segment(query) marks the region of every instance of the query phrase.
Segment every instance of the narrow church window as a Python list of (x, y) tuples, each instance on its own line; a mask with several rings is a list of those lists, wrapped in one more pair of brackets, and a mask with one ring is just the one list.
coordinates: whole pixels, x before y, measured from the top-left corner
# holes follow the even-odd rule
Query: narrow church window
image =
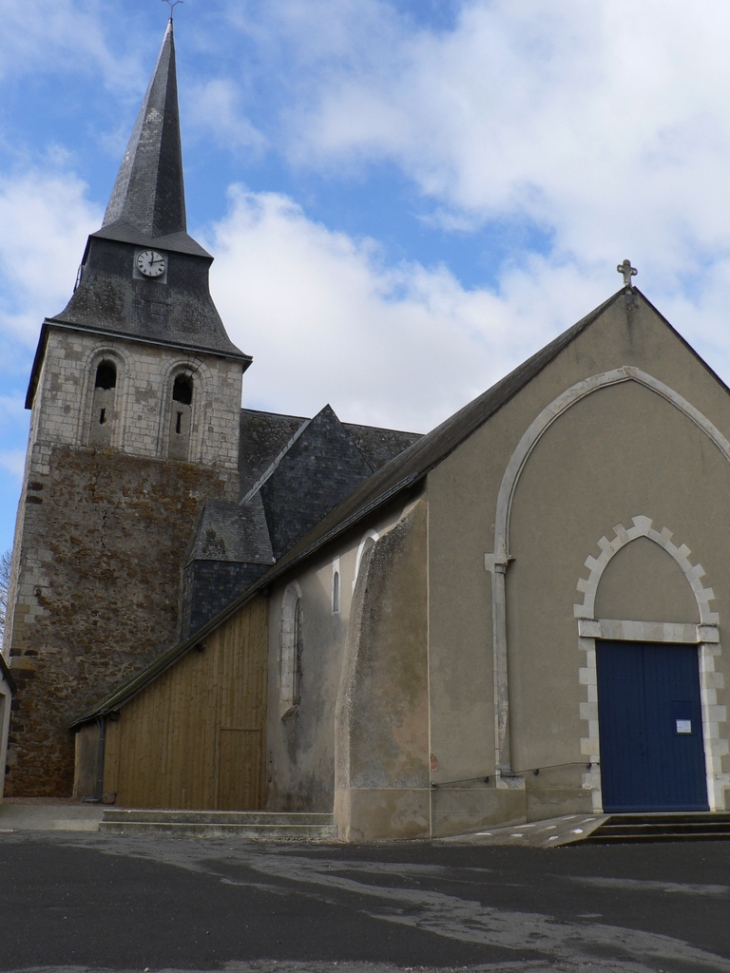
[(189, 459), (190, 434), (191, 430), (193, 393), (193, 377), (184, 373), (176, 376), (173, 384), (172, 397), (173, 404), (171, 417), (168, 454), (171, 458), (185, 460)]
[(340, 560), (338, 556), (333, 563), (332, 592), (332, 613), (335, 614), (339, 613), (341, 608), (341, 588), (340, 565)]
[(299, 705), (301, 698), (303, 671), (303, 652), (304, 648), (302, 599), (300, 587), (295, 581), (287, 587), (282, 600), (280, 665), (280, 713), (283, 718), (293, 714)]
[(95, 375), (91, 420), (89, 432), (89, 440), (92, 445), (109, 445), (111, 441), (117, 380), (117, 369), (113, 362), (105, 360), (98, 364)]
[(295, 612), (294, 653), (293, 703), (298, 706), (301, 700), (302, 680), (303, 631), (302, 630), (302, 602), (300, 597), (296, 601)]

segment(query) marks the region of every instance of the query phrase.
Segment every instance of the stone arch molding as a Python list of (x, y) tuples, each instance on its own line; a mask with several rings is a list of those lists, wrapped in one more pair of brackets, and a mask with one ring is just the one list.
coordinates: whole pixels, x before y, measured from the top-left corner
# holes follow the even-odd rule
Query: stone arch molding
[(163, 393), (160, 400), (160, 414), (158, 424), (158, 455), (167, 456), (169, 449), (169, 431), (173, 407), (172, 394), (175, 379), (178, 375), (189, 373), (193, 379), (193, 403), (191, 413), (188, 459), (192, 462), (205, 462), (205, 441), (203, 432), (206, 427), (210, 410), (209, 397), (213, 384), (212, 375), (207, 365), (199, 356), (191, 355), (177, 358), (167, 363), (163, 374), (162, 387)]
[(714, 598), (713, 588), (704, 588), (701, 579), (707, 574), (700, 564), (692, 565), (689, 559), (690, 549), (684, 544), (678, 547), (672, 541), (673, 533), (665, 527), (660, 531), (654, 528), (651, 518), (644, 516), (632, 517), (633, 526), (627, 529), (621, 523), (614, 527), (614, 538), (610, 541), (604, 536), (597, 542), (601, 552), (597, 559), (589, 555), (584, 564), (590, 571), (589, 577), (578, 581), (577, 590), (583, 593), (583, 603), (574, 605), (574, 616), (579, 619), (594, 620), (595, 600), (600, 580), (611, 559), (628, 544), (641, 537), (645, 537), (662, 547), (677, 563), (691, 587), (697, 602), (701, 625), (716, 629), (718, 622), (718, 614), (710, 610), (709, 604)]
[(676, 391), (647, 373), (633, 366), (622, 366), (616, 369), (592, 376), (575, 384), (553, 400), (533, 421), (521, 438), (509, 461), (503, 477), (498, 496), (495, 524), (495, 553), (502, 547), (508, 551), (509, 539), (509, 522), (513, 498), (520, 475), (532, 451), (552, 423), (577, 402), (601, 388), (633, 381), (655, 392), (688, 417), (717, 447), (730, 463), (730, 443), (708, 418)]
[[(579, 681), (585, 697), (580, 703), (580, 720), (587, 725), (587, 735), (581, 736), (581, 752), (590, 762), (590, 769), (583, 776), (583, 788), (591, 791), (593, 809), (602, 812), (602, 792), (600, 770), (600, 748), (596, 654), (596, 639), (696, 644), (699, 652), (701, 704), (708, 800), (710, 811), (725, 810), (725, 791), (730, 785), (730, 775), (722, 771), (722, 759), (730, 750), (727, 737), (721, 734), (721, 725), (727, 721), (726, 707), (717, 703), (717, 690), (725, 687), (722, 673), (716, 671), (715, 661), (721, 654), (718, 613), (711, 611), (708, 603), (714, 599), (713, 589), (702, 584), (705, 572), (700, 563), (693, 565), (689, 559), (690, 549), (684, 544), (678, 546), (672, 542), (673, 533), (665, 527), (658, 531), (649, 516), (632, 517), (633, 526), (627, 529), (622, 523), (614, 526), (614, 536), (610, 541), (604, 536), (597, 542), (601, 555), (587, 557), (585, 563), (590, 575), (577, 581), (577, 590), (583, 593), (583, 601), (574, 605), (573, 611), (578, 623), (579, 647), (585, 654), (585, 664), (579, 668)], [(693, 591), (699, 609), (700, 623), (696, 625), (667, 622), (643, 622), (594, 618), (595, 600), (601, 577), (612, 558), (627, 545), (641, 537), (647, 538), (660, 546), (675, 560)]]
[(119, 415), (119, 420), (116, 424), (110, 445), (116, 448), (123, 448), (128, 424), (129, 383), (133, 365), (133, 360), (128, 350), (116, 343), (97, 341), (87, 352), (81, 362), (83, 381), (81, 400), (82, 406), (77, 416), (76, 445), (86, 445), (88, 438), (88, 431), (91, 417), (95, 378), (98, 365), (105, 360), (111, 360), (117, 369), (116, 402), (116, 410)]
[[(280, 716), (283, 718), (295, 712), (297, 707), (297, 687), (296, 683), (298, 662), (297, 655), (297, 612), (301, 612), (302, 590), (297, 580), (293, 580), (287, 586), (283, 595), (281, 609), (279, 663), (279, 674)], [(298, 636), (301, 640), (301, 631)]]

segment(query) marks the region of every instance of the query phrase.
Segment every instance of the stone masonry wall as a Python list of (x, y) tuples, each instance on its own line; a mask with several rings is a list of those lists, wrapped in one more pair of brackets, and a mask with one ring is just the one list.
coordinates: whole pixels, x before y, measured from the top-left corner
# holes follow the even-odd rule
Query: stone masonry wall
[(148, 457), (168, 457), (168, 433), (170, 426), (174, 377), (182, 370), (193, 376), (193, 395), (190, 461), (233, 470), (237, 468), (242, 374), (240, 362), (209, 355), (57, 328), (50, 328), (42, 373), (34, 405), (35, 428), (31, 433), (31, 442), (60, 443), (71, 445), (89, 445), (94, 381), (98, 364), (104, 360), (113, 361), (117, 371), (110, 445), (125, 452)]
[(6, 795), (70, 795), (73, 782), (73, 740), (67, 725), (177, 640), (181, 577), (196, 519), (206, 497), (225, 497), (229, 486), (224, 474), (194, 464), (132, 457), (111, 449), (52, 447), (44, 473), (36, 469), (23, 491), (22, 545), (18, 560), (18, 587), (10, 645), (10, 667), (18, 685), (11, 729)]
[[(48, 330), (43, 364), (34, 401), (28, 454), (16, 532), (4, 650), (20, 688), (13, 704), (6, 795), (70, 795), (73, 781), (73, 742), (67, 725), (178, 639), (181, 579), (199, 511), (208, 498), (234, 502), (238, 497), (238, 446), (242, 371), (240, 362), (211, 355), (51, 326)], [(182, 371), (193, 378), (192, 422), (187, 462), (168, 459), (174, 378)], [(110, 408), (108, 446), (92, 446), (93, 403), (96, 368), (104, 360), (116, 366), (116, 386)]]

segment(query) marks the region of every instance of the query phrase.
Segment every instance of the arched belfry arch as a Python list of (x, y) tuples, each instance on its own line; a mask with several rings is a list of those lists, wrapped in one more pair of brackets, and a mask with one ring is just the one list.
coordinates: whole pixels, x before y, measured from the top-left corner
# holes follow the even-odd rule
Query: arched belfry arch
[(498, 787), (523, 786), (523, 782), (512, 773), (509, 722), (509, 691), (506, 589), (506, 573), (513, 558), (509, 552), (511, 510), (517, 485), (530, 455), (544, 434), (558, 418), (583, 399), (600, 389), (632, 381), (654, 392), (686, 416), (715, 445), (726, 461), (730, 462), (730, 443), (710, 420), (679, 393), (653, 376), (634, 366), (623, 366), (594, 375), (580, 381), (561, 393), (540, 412), (525, 431), (507, 463), (498, 494), (495, 520), (493, 552), (485, 554), (485, 568), (491, 573), (492, 596), (492, 631), (494, 698), (495, 770)]
[[(699, 671), (708, 802), (711, 811), (725, 810), (725, 789), (730, 787), (730, 774), (722, 773), (722, 757), (729, 752), (726, 725), (726, 708), (717, 704), (717, 689), (722, 687), (722, 675), (716, 671), (716, 660), (721, 654), (718, 613), (711, 610), (710, 603), (714, 598), (713, 589), (702, 584), (705, 571), (700, 564), (691, 564), (690, 550), (685, 544), (675, 545), (672, 532), (667, 528), (655, 529), (651, 517), (633, 516), (631, 528), (618, 523), (613, 529), (614, 538), (601, 537), (597, 545), (600, 552), (598, 556), (589, 555), (584, 562), (589, 574), (577, 582), (576, 589), (583, 594), (583, 600), (573, 605), (573, 612), (578, 624), (579, 647), (585, 654), (585, 664), (579, 668), (578, 677), (585, 694), (580, 703), (580, 719), (586, 730), (581, 739), (581, 752), (590, 763), (590, 769), (583, 776), (583, 788), (591, 791), (594, 811), (600, 812), (602, 808), (596, 639), (642, 642), (698, 645)], [(673, 622), (643, 622), (631, 620), (595, 618), (595, 599), (602, 576), (613, 557), (629, 544), (642, 537), (654, 542), (670, 555), (680, 568), (696, 599), (700, 621), (698, 625)]]

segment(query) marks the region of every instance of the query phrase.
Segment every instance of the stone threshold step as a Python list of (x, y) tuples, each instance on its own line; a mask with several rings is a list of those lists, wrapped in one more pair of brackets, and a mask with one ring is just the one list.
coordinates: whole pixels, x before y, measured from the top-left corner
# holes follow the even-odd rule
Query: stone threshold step
[(266, 825), (250, 826), (224, 823), (210, 824), (171, 822), (108, 822), (102, 821), (99, 825), (99, 832), (121, 834), (140, 834), (165, 833), (169, 834), (221, 836), (226, 835), (274, 840), (282, 838), (297, 838), (301, 840), (337, 840), (337, 828), (333, 825), (316, 826), (310, 825)]
[(322, 841), (333, 842), (337, 841), (337, 828), (243, 828), (229, 824), (213, 825), (195, 824), (179, 824), (175, 825), (157, 824), (99, 824), (99, 831), (104, 834), (129, 835), (163, 835), (193, 838), (237, 838), (256, 841)]
[(658, 824), (652, 823), (631, 825), (617, 824), (607, 824), (602, 826), (601, 833), (621, 833), (625, 832), (638, 833), (709, 833), (713, 831), (724, 831), (730, 829), (730, 822), (714, 822), (712, 823), (682, 824)]
[(605, 824), (666, 824), (685, 823), (689, 824), (702, 823), (730, 823), (730, 814), (723, 812), (648, 812), (644, 813), (610, 813)]
[(730, 829), (721, 832), (709, 833), (691, 833), (687, 832), (681, 833), (634, 833), (630, 832), (618, 834), (607, 834), (595, 833), (584, 840), (586, 844), (631, 842), (696, 841), (719, 841), (730, 840)]
[(294, 824), (324, 826), (333, 824), (333, 815), (329, 813), (301, 812), (217, 811), (145, 809), (105, 809), (103, 819), (107, 822), (184, 822), (217, 824), (224, 823), (250, 825), (287, 825)]

